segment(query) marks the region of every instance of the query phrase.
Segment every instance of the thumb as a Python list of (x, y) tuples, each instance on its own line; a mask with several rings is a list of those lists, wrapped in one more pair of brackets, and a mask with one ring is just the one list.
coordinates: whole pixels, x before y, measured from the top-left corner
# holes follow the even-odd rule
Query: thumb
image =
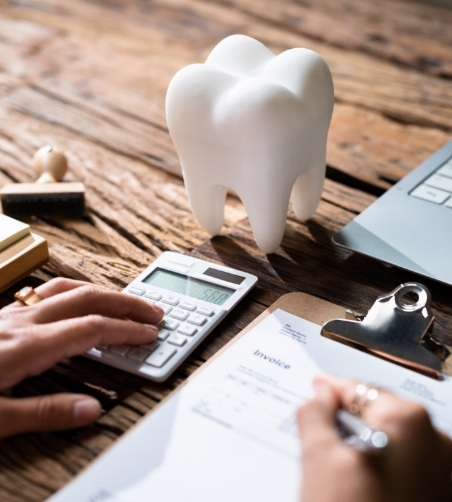
[(25, 432), (40, 431), (52, 431), (68, 429), (82, 426), (93, 422), (100, 416), (101, 410), (100, 404), (95, 398), (79, 394), (70, 394), (63, 393), (29, 398), (0, 398), (0, 438), (6, 437)]
[(333, 391), (327, 383), (323, 382), (314, 382), (316, 394), (315, 397), (300, 407), (297, 413), (297, 422), (304, 455), (311, 455), (316, 451), (320, 456), (324, 455), (324, 450), (336, 444), (339, 438), (335, 425), (336, 423), (336, 413), (338, 406), (337, 397)]

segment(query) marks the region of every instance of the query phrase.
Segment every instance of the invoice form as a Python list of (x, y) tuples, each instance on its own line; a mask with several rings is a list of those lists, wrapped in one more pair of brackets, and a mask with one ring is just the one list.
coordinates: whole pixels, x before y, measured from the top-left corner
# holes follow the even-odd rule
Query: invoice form
[(277, 309), (220, 354), (146, 417), (64, 489), (51, 498), (48, 502), (149, 502), (238, 502), (245, 501), (292, 502), (298, 499), (302, 468), (299, 461), (300, 446), (295, 419), (296, 408), (312, 395), (311, 381), (317, 373), (332, 373), (374, 383), (421, 402), (427, 407), (436, 426), (452, 436), (452, 380), (447, 376), (438, 381), (321, 336), (319, 326), (282, 310)]

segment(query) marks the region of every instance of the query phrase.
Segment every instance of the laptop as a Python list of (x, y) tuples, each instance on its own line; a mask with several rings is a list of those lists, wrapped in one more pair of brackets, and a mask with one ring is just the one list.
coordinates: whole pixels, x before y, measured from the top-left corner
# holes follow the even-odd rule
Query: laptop
[(446, 144), (387, 191), (333, 237), (333, 242), (342, 247), (446, 284), (452, 285), (452, 141)]

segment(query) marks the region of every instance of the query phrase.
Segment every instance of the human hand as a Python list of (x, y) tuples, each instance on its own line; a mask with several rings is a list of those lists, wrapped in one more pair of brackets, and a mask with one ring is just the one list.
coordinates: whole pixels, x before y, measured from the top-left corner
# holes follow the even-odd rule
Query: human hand
[[(113, 291), (80, 281), (58, 278), (35, 288), (44, 301), (28, 306), (16, 302), (0, 310), (0, 391), (5, 391), (26, 377), (38, 374), (54, 365), (63, 358), (83, 353), (96, 345), (143, 344), (155, 340), (157, 332), (156, 324), (163, 318), (163, 312), (159, 307), (151, 305), (139, 298)], [(0, 397), (0, 438), (23, 432), (58, 430), (86, 425), (97, 419), (101, 412), (99, 402), (92, 397), (75, 394), (53, 394), (53, 395), (19, 399)]]
[(389, 447), (380, 454), (372, 455), (359, 452), (342, 441), (337, 431), (335, 416), (339, 408), (348, 409), (356, 398), (356, 382), (329, 376), (321, 376), (314, 381), (316, 396), (299, 409), (297, 418), (302, 446), (302, 472), (301, 501), (307, 502), (438, 502), (451, 500), (452, 444), (451, 439), (434, 429), (424, 408), (418, 404), (398, 397), (391, 393), (379, 389), (379, 397), (374, 401), (368, 402), (361, 412), (363, 420), (386, 433), (390, 440)]

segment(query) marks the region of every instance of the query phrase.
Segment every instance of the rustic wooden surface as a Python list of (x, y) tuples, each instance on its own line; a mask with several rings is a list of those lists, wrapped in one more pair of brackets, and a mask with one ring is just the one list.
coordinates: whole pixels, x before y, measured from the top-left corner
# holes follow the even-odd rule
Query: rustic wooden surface
[[(33, 180), (29, 161), (36, 149), (49, 142), (65, 150), (72, 168), (69, 178), (85, 182), (87, 215), (81, 219), (31, 218), (32, 229), (49, 239), (51, 262), (23, 283), (32, 284), (60, 275), (91, 281), (119, 290), (163, 250), (175, 250), (249, 270), (261, 278), (255, 291), (165, 384), (153, 384), (80, 358), (66, 361), (37, 378), (30, 379), (13, 390), (17, 396), (64, 389), (87, 390), (101, 398), (108, 412), (92, 427), (56, 434), (30, 434), (2, 441), (0, 451), (0, 501), (5, 502), (41, 501), (60, 488), (278, 297), (287, 291), (302, 291), (365, 312), (377, 295), (414, 276), (334, 248), (330, 237), (384, 191), (450, 138), (452, 127), (452, 10), (400, 0), (160, 0), (71, 1), (47, 0), (0, 0), (0, 184)], [(278, 252), (266, 257), (256, 248), (240, 201), (229, 196), (222, 236), (210, 240), (191, 215), (180, 173), (179, 162), (167, 130), (164, 113), (165, 91), (175, 71), (188, 64), (202, 61), (220, 39), (237, 32), (258, 38), (276, 52), (293, 47), (308, 47), (320, 53), (332, 69), (336, 100), (328, 142), (327, 175), (323, 197), (315, 216), (304, 224), (289, 214), (284, 240)], [(439, 336), (447, 337), (451, 331), (450, 287), (423, 280), (432, 292)], [(113, 400), (93, 386), (116, 391), (119, 399)], [(3, 304), (9, 302), (16, 287), (2, 295)]]

